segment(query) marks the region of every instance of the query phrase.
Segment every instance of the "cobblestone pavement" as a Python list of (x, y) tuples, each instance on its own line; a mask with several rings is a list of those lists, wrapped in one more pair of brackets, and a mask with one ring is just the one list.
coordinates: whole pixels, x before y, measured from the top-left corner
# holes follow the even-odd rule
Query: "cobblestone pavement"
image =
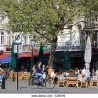
[(37, 89), (32, 89), (28, 84), (28, 80), (19, 80), (18, 83), (18, 91), (17, 88), (17, 82), (15, 79), (14, 83), (12, 80), (6, 80), (5, 83), (5, 89), (0, 89), (0, 93), (3, 94), (5, 93), (10, 94), (15, 94), (13, 93), (17, 94), (15, 93), (22, 94), (36, 94), (34, 93), (38, 94), (42, 94), (40, 93), (48, 94), (46, 93), (51, 94), (61, 93), (68, 94), (98, 94), (98, 87), (96, 86), (94, 86), (86, 88), (82, 88), (78, 87), (79, 88), (75, 87), (58, 87), (56, 84), (55, 88), (51, 89), (48, 89), (44, 87), (41, 87)]

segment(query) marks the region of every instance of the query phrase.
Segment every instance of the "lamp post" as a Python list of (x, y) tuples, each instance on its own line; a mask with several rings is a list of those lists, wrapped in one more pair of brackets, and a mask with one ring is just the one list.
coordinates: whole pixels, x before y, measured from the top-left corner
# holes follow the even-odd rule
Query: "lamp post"
[(32, 39), (31, 41), (31, 45), (32, 49), (31, 47), (32, 52), (31, 59), (31, 63), (30, 74), (29, 85), (33, 82), (31, 81), (32, 79), (32, 75), (33, 69), (32, 71), (34, 63), (33, 53), (35, 42), (36, 41)]

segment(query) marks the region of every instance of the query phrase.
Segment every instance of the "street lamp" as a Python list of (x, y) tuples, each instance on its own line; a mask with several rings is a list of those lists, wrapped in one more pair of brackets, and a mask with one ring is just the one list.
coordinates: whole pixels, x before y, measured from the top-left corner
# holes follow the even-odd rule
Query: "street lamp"
[(32, 52), (31, 59), (31, 65), (30, 74), (29, 85), (30, 85), (32, 81), (31, 82), (32, 78), (32, 74), (33, 70), (32, 71), (34, 63), (33, 52), (35, 44), (35, 40), (32, 39), (31, 41), (31, 45), (32, 49), (31, 47)]

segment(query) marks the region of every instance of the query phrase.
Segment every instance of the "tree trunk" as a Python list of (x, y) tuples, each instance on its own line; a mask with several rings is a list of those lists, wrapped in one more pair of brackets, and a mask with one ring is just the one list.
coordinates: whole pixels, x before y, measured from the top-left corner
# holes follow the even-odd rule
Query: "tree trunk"
[(49, 59), (48, 66), (51, 66), (53, 69), (53, 66), (54, 56), (57, 44), (57, 39), (55, 42), (54, 40), (51, 44), (51, 49)]

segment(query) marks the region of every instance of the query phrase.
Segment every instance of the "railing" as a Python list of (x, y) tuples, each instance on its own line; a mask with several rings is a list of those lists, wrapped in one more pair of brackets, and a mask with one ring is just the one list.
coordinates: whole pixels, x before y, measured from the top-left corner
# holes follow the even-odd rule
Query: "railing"
[[(67, 51), (65, 50), (74, 51), (79, 51), (84, 50), (84, 46), (82, 45), (79, 44), (81, 43), (77, 43), (65, 42), (60, 42), (62, 43), (58, 43), (57, 46), (56, 51)], [(31, 45), (27, 44), (26, 45), (22, 45), (22, 48), (23, 52), (30, 52), (31, 50)], [(4, 48), (4, 52), (11, 52), (11, 45), (3, 45), (2, 47)], [(44, 51), (49, 51), (51, 49), (51, 45), (49, 44), (48, 44), (44, 46)], [(35, 45), (36, 48), (34, 48), (38, 50), (40, 45), (38, 44)]]
[(56, 51), (65, 51), (63, 50), (67, 51), (65, 50), (74, 51), (80, 51), (84, 50), (84, 46), (79, 43), (81, 42), (73, 42), (75, 43), (71, 42), (59, 42), (57, 46)]
[[(27, 45), (22, 45), (22, 52), (31, 52), (32, 46), (29, 44), (25, 44)], [(3, 45), (1, 46), (3, 51), (6, 52), (11, 52), (11, 45)], [(36, 44), (34, 48), (34, 50), (38, 51), (40, 46), (40, 44)], [(49, 51), (50, 49), (48, 46), (50, 45), (45, 45), (43, 49), (45, 50), (43, 51)]]
[(56, 49), (56, 51), (67, 51), (65, 50), (74, 51), (83, 51), (85, 49), (81, 46), (70, 46), (64, 45), (66, 46), (58, 46)]

